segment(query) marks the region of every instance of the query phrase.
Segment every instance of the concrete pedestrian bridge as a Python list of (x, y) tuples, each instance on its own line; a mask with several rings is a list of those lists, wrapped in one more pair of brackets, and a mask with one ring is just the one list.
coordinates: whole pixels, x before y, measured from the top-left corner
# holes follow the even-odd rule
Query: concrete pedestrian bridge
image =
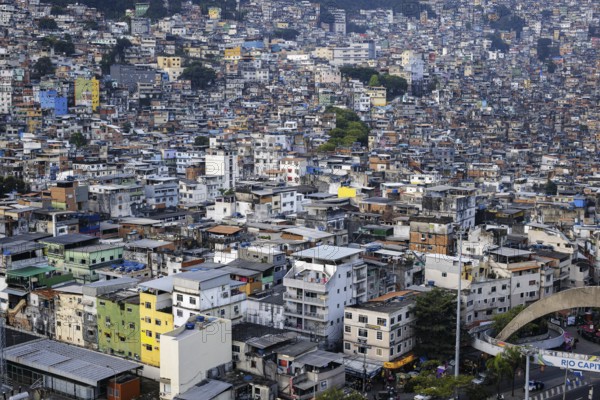
[(600, 372), (600, 356), (550, 350), (561, 346), (564, 342), (564, 330), (559, 326), (548, 323), (550, 334), (543, 337), (530, 338), (524, 342), (512, 344), (504, 340), (531, 321), (550, 313), (570, 308), (583, 307), (600, 307), (600, 287), (584, 287), (565, 290), (534, 303), (517, 315), (496, 337), (492, 337), (493, 332), (491, 328), (491, 324), (479, 326), (470, 330), (472, 346), (478, 350), (494, 356), (509, 347), (532, 350), (534, 355), (533, 362), (542, 365), (596, 372)]
[(600, 287), (596, 286), (588, 286), (590, 287), (575, 288), (562, 291), (535, 302), (526, 308), (521, 312), (510, 322), (505, 327), (495, 338), (502, 341), (506, 340), (513, 334), (528, 323), (548, 314), (566, 309), (582, 307), (596, 307), (600, 308)]

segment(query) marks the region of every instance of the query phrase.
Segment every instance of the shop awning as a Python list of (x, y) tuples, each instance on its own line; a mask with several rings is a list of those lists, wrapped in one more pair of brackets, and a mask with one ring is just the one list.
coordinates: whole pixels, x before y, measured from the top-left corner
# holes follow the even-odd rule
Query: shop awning
[(379, 374), (382, 368), (382, 364), (372, 360), (366, 360), (362, 357), (351, 356), (351, 357), (344, 357), (344, 363), (346, 374), (359, 377), (363, 377), (366, 368), (366, 373), (368, 377), (372, 378)]
[(27, 295), (28, 293), (29, 292), (25, 291), (8, 287), (4, 289), (3, 288), (2, 293), (6, 293), (8, 294), (17, 296), (22, 297)]
[(394, 361), (388, 362), (384, 362), (383, 367), (387, 369), (396, 369), (404, 366), (416, 360), (417, 359), (415, 355), (411, 353), (404, 357)]

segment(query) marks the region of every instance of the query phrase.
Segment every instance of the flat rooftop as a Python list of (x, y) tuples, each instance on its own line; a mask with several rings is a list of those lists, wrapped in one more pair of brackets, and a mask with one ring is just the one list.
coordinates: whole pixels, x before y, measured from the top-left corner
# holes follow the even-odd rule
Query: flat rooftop
[(358, 254), (363, 252), (365, 250), (347, 247), (343, 247), (327, 245), (322, 245), (294, 253), (291, 255), (297, 258), (310, 258), (333, 261), (339, 260), (344, 258)]
[(100, 381), (112, 378), (115, 374), (119, 374), (143, 367), (139, 364), (79, 347), (47, 339), (40, 339), (16, 345), (6, 348), (5, 353), (6, 360), (13, 363), (45, 372), (63, 376), (68, 379), (94, 386), (98, 386)]

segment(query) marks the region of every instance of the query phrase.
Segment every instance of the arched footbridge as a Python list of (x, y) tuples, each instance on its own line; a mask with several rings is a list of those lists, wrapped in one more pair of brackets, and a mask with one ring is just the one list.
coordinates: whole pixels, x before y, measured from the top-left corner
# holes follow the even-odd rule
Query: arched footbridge
[(557, 335), (527, 343), (513, 344), (506, 342), (507, 338), (531, 321), (553, 312), (571, 308), (584, 307), (600, 307), (600, 287), (585, 287), (566, 290), (547, 297), (532, 304), (520, 313), (494, 338), (489, 336), (491, 325), (480, 326), (471, 330), (473, 342), (473, 347), (481, 351), (492, 355), (496, 355), (508, 347), (517, 347), (521, 349), (528, 349), (534, 356), (532, 361), (542, 365), (596, 372), (600, 372), (600, 356), (582, 354), (549, 350), (560, 346), (564, 341), (564, 331), (560, 327), (553, 325), (549, 329), (556, 331)]

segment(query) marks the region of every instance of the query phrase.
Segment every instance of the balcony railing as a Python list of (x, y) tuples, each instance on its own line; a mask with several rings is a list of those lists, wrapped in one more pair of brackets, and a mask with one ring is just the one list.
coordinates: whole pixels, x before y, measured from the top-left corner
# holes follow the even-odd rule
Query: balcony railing
[(322, 299), (324, 298), (318, 297), (319, 298), (311, 297), (306, 297), (296, 296), (292, 294), (288, 293), (284, 293), (283, 298), (284, 296), (284, 299), (296, 302), (304, 303), (308, 303), (321, 305), (325, 305), (327, 301), (327, 298)]

